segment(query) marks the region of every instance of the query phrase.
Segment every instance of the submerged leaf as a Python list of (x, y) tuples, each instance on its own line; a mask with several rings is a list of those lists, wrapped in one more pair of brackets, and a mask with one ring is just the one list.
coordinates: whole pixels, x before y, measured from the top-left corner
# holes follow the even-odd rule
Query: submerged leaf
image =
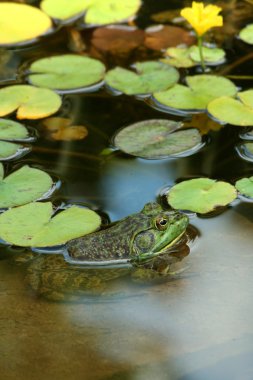
[(208, 178), (199, 178), (181, 182), (172, 187), (167, 196), (168, 202), (174, 209), (188, 210), (202, 214), (207, 213), (212, 211), (216, 208), (221, 206), (225, 206), (232, 202), (237, 196), (235, 187), (228, 183), (222, 181), (218, 181), (212, 180)]
[(201, 137), (199, 133), (196, 129), (183, 130), (175, 131), (182, 125), (174, 121), (166, 120), (157, 120), (149, 120), (136, 123), (122, 129), (115, 135), (114, 142), (116, 147), (127, 153), (132, 155), (150, 159), (159, 159), (171, 156), (185, 153), (197, 147), (201, 144)]
[(28, 166), (24, 166), (12, 173), (0, 182), (0, 208), (7, 208), (22, 205), (36, 200), (40, 198), (51, 189), (53, 183), (51, 177), (46, 173), (38, 169), (32, 168)]
[(84, 126), (74, 126), (70, 124), (72, 123), (71, 119), (56, 117), (52, 117), (42, 121), (43, 126), (45, 126), (48, 131), (48, 137), (55, 140), (63, 141), (67, 141), (80, 140), (85, 138), (88, 134), (88, 129)]
[(102, 80), (105, 72), (105, 67), (103, 63), (95, 59), (83, 56), (67, 54), (66, 55), (56, 56), (40, 59), (34, 62), (30, 67), (30, 72), (29, 79), (30, 83), (36, 86), (60, 90), (68, 90), (85, 87), (95, 84)]
[(196, 112), (204, 111), (206, 108), (209, 102), (224, 95), (230, 96), (234, 96), (237, 91), (236, 86), (229, 80), (225, 78), (212, 75), (204, 75), (189, 76), (185, 78), (189, 87), (183, 85), (177, 84), (165, 91), (157, 92), (153, 93), (155, 100), (156, 100), (163, 105), (180, 110), (184, 110)]
[(59, 213), (51, 219), (53, 212), (52, 203), (48, 202), (44, 203), (33, 202), (7, 211), (0, 215), (0, 237), (8, 243), (23, 246), (34, 246), (39, 247), (52, 246), (62, 244), (69, 240), (83, 236), (96, 230), (100, 226), (101, 220), (98, 214), (91, 210), (86, 209), (73, 206)]
[(214, 117), (222, 122), (240, 126), (253, 126), (253, 89), (242, 92), (239, 92), (238, 95), (239, 100), (226, 96), (219, 98), (214, 100), (208, 104), (208, 112)]
[(61, 104), (61, 98), (57, 94), (52, 91), (48, 89), (42, 89), (27, 85), (14, 85), (0, 89), (0, 116), (4, 116), (9, 114), (17, 110), (17, 119), (36, 119), (45, 117), (50, 115), (56, 112), (60, 108)]
[(0, 23), (1, 27), (0, 42), (1, 45), (8, 44), (14, 44), (22, 42), (31, 40), (40, 36), (44, 34), (50, 30), (52, 25), (51, 19), (47, 15), (37, 8), (27, 5), (14, 3), (2, 2), (0, 5)]
[(149, 49), (157, 50), (160, 51), (169, 47), (175, 47), (181, 44), (188, 45), (192, 45), (195, 41), (195, 37), (183, 28), (175, 26), (169, 25), (155, 25), (154, 27), (150, 27), (145, 30), (146, 33), (145, 44)]
[(141, 63), (136, 63), (135, 67), (137, 72), (138, 73), (118, 67), (109, 71), (106, 75), (105, 80), (107, 85), (119, 91), (129, 95), (140, 94), (148, 94), (157, 91), (166, 89), (171, 86), (177, 82), (179, 78), (179, 74), (177, 70), (171, 66), (157, 61), (148, 61)]

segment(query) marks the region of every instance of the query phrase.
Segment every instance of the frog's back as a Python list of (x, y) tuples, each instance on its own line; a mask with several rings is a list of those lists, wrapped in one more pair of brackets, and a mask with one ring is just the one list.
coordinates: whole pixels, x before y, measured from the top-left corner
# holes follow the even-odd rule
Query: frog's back
[(129, 261), (131, 254), (131, 244), (134, 234), (139, 230), (145, 229), (150, 220), (144, 213), (139, 213), (124, 219), (120, 222), (106, 229), (95, 232), (80, 238), (71, 240), (67, 244), (67, 252), (71, 261), (71, 259), (89, 263), (99, 263)]

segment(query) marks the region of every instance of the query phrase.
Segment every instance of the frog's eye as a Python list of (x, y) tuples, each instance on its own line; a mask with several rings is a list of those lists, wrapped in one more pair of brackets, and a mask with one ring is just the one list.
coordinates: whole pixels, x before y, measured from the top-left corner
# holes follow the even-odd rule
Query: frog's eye
[(155, 222), (156, 228), (159, 230), (165, 230), (167, 227), (168, 223), (168, 219), (167, 219), (163, 217), (158, 217)]

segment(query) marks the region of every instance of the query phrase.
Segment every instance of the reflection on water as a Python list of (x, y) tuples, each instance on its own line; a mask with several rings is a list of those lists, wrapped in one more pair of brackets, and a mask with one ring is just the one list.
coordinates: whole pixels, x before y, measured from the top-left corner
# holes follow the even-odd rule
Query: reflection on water
[[(253, 263), (251, 235), (252, 227), (252, 205), (236, 207), (217, 217), (209, 219), (195, 219), (195, 225), (201, 229), (202, 236), (186, 260), (189, 268), (169, 282), (159, 283), (148, 287), (133, 283), (120, 289), (116, 283), (109, 288), (111, 293), (121, 290), (121, 296), (108, 298), (98, 295), (88, 299), (81, 303), (59, 303), (46, 301), (27, 289), (24, 279), (26, 274), (19, 265), (12, 265), (6, 257), (1, 260), (0, 268), (1, 324), (1, 335), (0, 339), (1, 355), (0, 362), (3, 378), (12, 379), (19, 373), (19, 379), (35, 378), (42, 379), (64, 378), (73, 379), (194, 379), (212, 378), (219, 379), (252, 379), (253, 364), (249, 359), (253, 343), (252, 339), (253, 329), (252, 323), (253, 311), (251, 296)], [(238, 377), (238, 371), (233, 370), (237, 362), (237, 367), (242, 369), (242, 377)]]

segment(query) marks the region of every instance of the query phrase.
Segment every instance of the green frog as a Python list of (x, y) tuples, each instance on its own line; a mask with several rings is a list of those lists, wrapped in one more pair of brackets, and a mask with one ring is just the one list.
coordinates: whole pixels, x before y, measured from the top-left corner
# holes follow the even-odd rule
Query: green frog
[(113, 280), (128, 276), (134, 281), (140, 282), (152, 280), (171, 274), (173, 265), (183, 259), (190, 252), (187, 244), (189, 237), (185, 234), (188, 223), (188, 218), (185, 214), (174, 211), (163, 211), (160, 205), (156, 203), (147, 203), (141, 212), (128, 216), (110, 227), (71, 241), (67, 244), (67, 251), (65, 257), (61, 254), (42, 254), (38, 255), (27, 263), (26, 279), (30, 287), (39, 295), (53, 301), (77, 301), (85, 296), (104, 293), (108, 288)]
[(109, 228), (72, 240), (67, 243), (67, 261), (74, 263), (83, 263), (87, 265), (108, 265), (125, 263), (129, 262), (136, 265), (146, 262), (161, 254), (176, 243), (184, 233), (189, 221), (186, 215), (177, 211), (164, 211), (158, 203), (153, 202), (145, 205), (141, 212), (128, 216)]

